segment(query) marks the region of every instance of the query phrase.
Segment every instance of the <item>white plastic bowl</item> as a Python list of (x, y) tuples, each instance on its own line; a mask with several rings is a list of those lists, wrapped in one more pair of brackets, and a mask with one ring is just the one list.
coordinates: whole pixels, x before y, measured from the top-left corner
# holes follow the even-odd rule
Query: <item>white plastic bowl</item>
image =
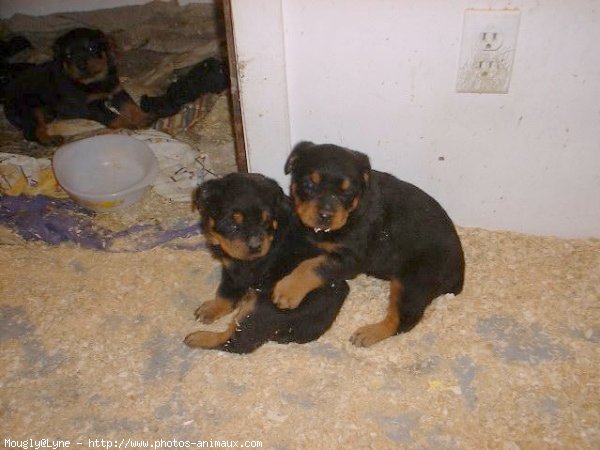
[(109, 212), (123, 209), (140, 200), (146, 191), (155, 180), (158, 174), (158, 162), (151, 148), (145, 143), (132, 137), (119, 135), (101, 135), (67, 144), (59, 148), (53, 158), (53, 167), (56, 178), (60, 185), (74, 200), (87, 207), (100, 212)]

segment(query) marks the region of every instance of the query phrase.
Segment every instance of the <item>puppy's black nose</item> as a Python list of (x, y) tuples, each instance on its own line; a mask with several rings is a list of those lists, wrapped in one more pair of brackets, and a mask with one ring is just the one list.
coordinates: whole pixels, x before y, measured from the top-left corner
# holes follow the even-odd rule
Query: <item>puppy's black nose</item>
[(259, 253), (261, 251), (262, 245), (261, 239), (257, 237), (251, 237), (248, 241), (247, 245), (248, 249), (251, 254)]
[(76, 66), (79, 70), (80, 72), (84, 74), (87, 73), (87, 61), (83, 60), (80, 60), (76, 62)]
[(328, 209), (323, 209), (325, 210), (320, 210), (318, 214), (320, 219), (323, 220), (330, 220), (333, 216), (333, 211)]

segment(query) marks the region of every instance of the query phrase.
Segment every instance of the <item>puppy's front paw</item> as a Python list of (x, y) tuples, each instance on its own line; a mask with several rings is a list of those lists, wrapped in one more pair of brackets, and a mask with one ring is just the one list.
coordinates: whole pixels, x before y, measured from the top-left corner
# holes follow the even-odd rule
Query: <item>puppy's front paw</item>
[(39, 135), (38, 138), (39, 143), (43, 145), (48, 147), (59, 146), (63, 144), (65, 140), (62, 136), (58, 135)]
[(219, 298), (213, 300), (207, 301), (198, 307), (194, 313), (196, 320), (206, 324), (209, 324), (226, 315), (233, 310), (231, 303), (232, 302)]
[(188, 346), (192, 348), (198, 348), (209, 349), (214, 348), (221, 344), (222, 339), (221, 338), (220, 333), (216, 333), (207, 331), (198, 331), (193, 333), (192, 333), (185, 337), (184, 342)]
[(65, 141), (64, 137), (56, 135), (54, 136), (50, 136), (50, 145), (54, 146), (58, 146), (62, 145)]
[(394, 333), (387, 327), (381, 323), (367, 325), (360, 328), (351, 336), (350, 341), (353, 344), (358, 347), (368, 347), (392, 335)]
[(273, 301), (280, 309), (296, 309), (307, 293), (306, 288), (296, 281), (293, 276), (288, 275), (280, 280), (276, 285), (273, 292)]

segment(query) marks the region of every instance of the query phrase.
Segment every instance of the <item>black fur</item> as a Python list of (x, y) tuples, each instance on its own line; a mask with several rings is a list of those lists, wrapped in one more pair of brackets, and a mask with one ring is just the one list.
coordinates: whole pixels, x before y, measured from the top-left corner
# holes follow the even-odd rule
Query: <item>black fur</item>
[[(427, 307), (435, 297), (447, 293), (459, 294), (463, 287), (464, 259), (461, 243), (451, 220), (439, 203), (420, 189), (389, 174), (372, 170), (367, 155), (333, 145), (321, 145), (305, 142), (298, 145), (288, 158), (284, 171), (291, 173), (296, 208), (299, 202), (314, 202), (320, 214), (328, 208), (351, 210), (344, 224), (337, 229), (327, 230), (330, 222), (327, 214), (323, 215), (322, 223), (305, 223), (305, 228), (314, 242), (332, 249), (325, 264), (318, 269), (324, 279), (350, 279), (362, 273), (386, 280), (399, 280), (403, 290), (397, 301), (399, 316), (398, 332), (407, 332), (418, 323)], [(319, 174), (316, 180), (314, 172)]]
[(231, 339), (219, 349), (234, 353), (250, 353), (268, 341), (273, 341), (281, 344), (294, 343), (306, 343), (317, 339), (329, 329), (335, 320), (349, 292), (349, 286), (344, 280), (313, 291), (307, 295), (300, 306), (293, 310), (281, 310), (274, 305), (271, 300), (270, 292), (260, 294), (255, 308), (252, 313), (239, 323), (238, 329)]
[(202, 95), (208, 93), (220, 93), (228, 87), (229, 81), (227, 67), (223, 62), (215, 58), (208, 58), (192, 67), (188, 72), (169, 85), (165, 94), (161, 96), (154, 97), (142, 96), (140, 103), (142, 109), (147, 112), (151, 112), (158, 117), (167, 117), (176, 114), (181, 108), (185, 104), (193, 101)]
[(12, 36), (8, 41), (2, 40), (0, 42), (0, 59), (8, 59), (20, 52), (28, 48), (32, 47), (31, 43), (28, 39), (23, 36)]
[(33, 64), (25, 63), (13, 63), (9, 61), (13, 56), (26, 49), (31, 47), (31, 43), (24, 36), (13, 36), (10, 40), (0, 40), (0, 102), (4, 103), (6, 87), (10, 84), (10, 82), (14, 79), (23, 71), (33, 66)]
[[(271, 292), (275, 282), (291, 271), (303, 260), (319, 255), (320, 251), (306, 240), (301, 226), (293, 216), (289, 199), (275, 181), (258, 174), (244, 174), (234, 173), (220, 179), (207, 181), (200, 186), (197, 193), (197, 204), (201, 214), (201, 226), (206, 236), (213, 255), (223, 261), (222, 276), (216, 295), (231, 302), (233, 308), (250, 291), (256, 292), (257, 298), (255, 309), (240, 321), (232, 338), (216, 349), (239, 353), (249, 353), (268, 341), (283, 343), (295, 342), (302, 343), (316, 339), (329, 329), (336, 317), (349, 291), (346, 281), (333, 281), (327, 285), (310, 293), (299, 308), (292, 311), (279, 310), (271, 301)], [(254, 248), (267, 251), (264, 256), (251, 259), (234, 259), (212, 237), (215, 233), (239, 244), (245, 249), (255, 243)], [(258, 242), (269, 242), (269, 235), (273, 238), (268, 248), (256, 247)], [(237, 223), (233, 218), (236, 213), (243, 216), (243, 223)], [(264, 220), (264, 211), (268, 212), (268, 220)], [(187, 336), (186, 343), (191, 344)]]

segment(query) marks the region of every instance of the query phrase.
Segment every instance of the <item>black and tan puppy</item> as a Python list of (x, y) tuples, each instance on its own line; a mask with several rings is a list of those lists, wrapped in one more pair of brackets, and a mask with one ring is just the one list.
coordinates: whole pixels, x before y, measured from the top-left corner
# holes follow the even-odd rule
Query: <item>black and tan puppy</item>
[(284, 171), (292, 174), (291, 193), (296, 213), (308, 231), (313, 242), (327, 253), (303, 262), (289, 275), (279, 281), (274, 290), (273, 300), (278, 306), (285, 309), (296, 308), (307, 294), (332, 279), (352, 279), (361, 272), (390, 282), (389, 303), (386, 317), (380, 322), (362, 327), (350, 338), (356, 346), (369, 346), (390, 336), (412, 329), (421, 318), (426, 308), (435, 297), (447, 293), (460, 294), (463, 285), (464, 259), (461, 244), (451, 220), (441, 206), (423, 191), (388, 174), (372, 170), (367, 155), (333, 145), (316, 145), (306, 142), (298, 145), (290, 155)]
[(47, 124), (55, 119), (87, 119), (99, 122), (110, 128), (140, 128), (150, 125), (155, 118), (140, 109), (120, 84), (112, 48), (106, 36), (101, 31), (87, 28), (79, 28), (70, 31), (57, 39), (53, 45), (54, 59), (46, 63), (34, 66), (23, 71), (7, 86), (4, 110), (8, 120), (15, 126), (22, 130), (25, 138), (46, 145), (59, 145), (63, 140), (61, 136), (48, 135)]
[(316, 339), (329, 329), (336, 317), (349, 290), (346, 281), (334, 281), (318, 289), (312, 291), (297, 309), (286, 311), (277, 308), (271, 300), (274, 283), (290, 272), (302, 261), (319, 255), (321, 251), (306, 240), (301, 226), (292, 214), (290, 201), (276, 182), (259, 174), (230, 174), (220, 179), (207, 181), (200, 186), (197, 193), (197, 205), (201, 213), (201, 226), (213, 255), (222, 261), (222, 277), (215, 298), (202, 304), (195, 312), (197, 320), (208, 324), (238, 308), (234, 319), (224, 332), (197, 331), (185, 337), (185, 343), (191, 347), (224, 350), (237, 353), (249, 353), (268, 341), (283, 343), (295, 342), (302, 343)]

